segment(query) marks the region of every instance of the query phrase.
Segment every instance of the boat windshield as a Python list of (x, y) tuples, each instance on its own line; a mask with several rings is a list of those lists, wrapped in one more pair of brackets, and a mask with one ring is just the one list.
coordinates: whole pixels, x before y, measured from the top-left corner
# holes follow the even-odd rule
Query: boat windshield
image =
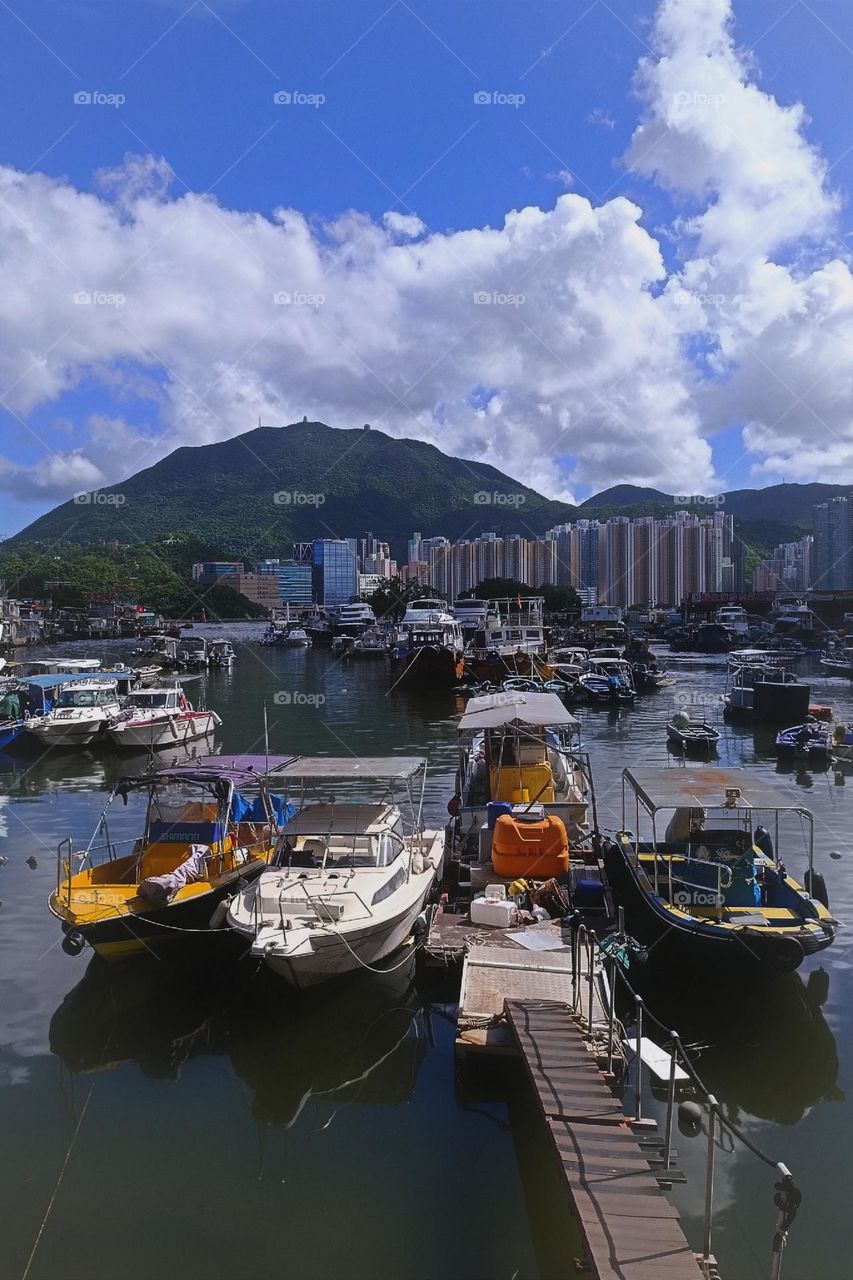
[(170, 696), (167, 692), (162, 693), (134, 693), (132, 696), (132, 701), (135, 706), (142, 708), (163, 708), (169, 705)]
[(86, 708), (107, 705), (115, 700), (113, 693), (107, 690), (79, 690), (67, 690), (61, 693), (56, 706), (63, 708)]

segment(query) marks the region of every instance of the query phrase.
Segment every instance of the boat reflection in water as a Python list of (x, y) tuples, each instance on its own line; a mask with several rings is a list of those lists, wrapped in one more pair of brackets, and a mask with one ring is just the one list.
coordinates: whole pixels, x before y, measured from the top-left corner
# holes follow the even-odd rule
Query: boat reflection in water
[(758, 987), (744, 984), (735, 992), (709, 977), (706, 981), (691, 978), (688, 1000), (668, 982), (656, 980), (651, 972), (640, 981), (632, 970), (631, 980), (658, 1019), (677, 1030), (705, 1086), (716, 1095), (733, 1121), (744, 1115), (782, 1125), (796, 1125), (819, 1101), (837, 1101), (843, 1097), (837, 1083), (839, 1064), (835, 1038), (821, 1011), (829, 992), (829, 974), (821, 966), (803, 978), (797, 973), (786, 974)]
[(142, 774), (151, 768), (173, 766), (194, 758), (219, 754), (221, 747), (209, 739), (200, 739), (176, 746), (163, 748), (156, 751), (94, 752), (84, 749), (70, 753), (45, 753), (35, 759), (0, 752), (0, 773), (9, 789), (16, 794), (41, 795), (47, 791), (55, 789), (89, 791), (96, 789), (108, 790), (122, 775), (129, 773)]
[(50, 1026), (50, 1048), (73, 1073), (107, 1071), (135, 1063), (150, 1078), (177, 1079), (185, 1062), (199, 1055), (228, 1056), (238, 1077), (252, 1088), (252, 1113), (261, 1126), (291, 1127), (312, 1100), (324, 1108), (320, 1126), (328, 1126), (338, 1109), (351, 1103), (396, 1105), (409, 1101), (430, 1042), (420, 1000), (413, 984), (413, 962), (384, 975), (358, 975), (316, 990), (309, 999), (288, 993), (282, 984), (255, 963), (222, 964), (212, 973), (210, 963), (167, 967), (150, 958), (117, 968), (94, 956), (81, 982), (67, 995), (53, 1015)]

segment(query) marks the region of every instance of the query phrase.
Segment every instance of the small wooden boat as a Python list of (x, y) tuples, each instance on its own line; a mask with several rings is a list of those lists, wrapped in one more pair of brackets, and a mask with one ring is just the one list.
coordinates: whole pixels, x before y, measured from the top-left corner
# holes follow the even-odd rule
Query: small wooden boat
[(667, 737), (669, 742), (676, 746), (685, 753), (698, 752), (709, 754), (715, 750), (720, 736), (719, 731), (705, 721), (692, 721), (686, 712), (676, 712), (667, 723)]

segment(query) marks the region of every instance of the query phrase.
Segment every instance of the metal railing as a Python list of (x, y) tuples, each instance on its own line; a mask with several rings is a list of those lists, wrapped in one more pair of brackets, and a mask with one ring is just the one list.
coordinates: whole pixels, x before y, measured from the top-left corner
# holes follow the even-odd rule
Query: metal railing
[[(673, 1170), (673, 1128), (675, 1120), (678, 1067), (685, 1071), (707, 1112), (703, 1237), (701, 1259), (703, 1274), (710, 1280), (716, 1273), (712, 1251), (716, 1150), (725, 1132), (730, 1136), (733, 1151), (735, 1140), (780, 1176), (774, 1187), (774, 1203), (777, 1213), (771, 1251), (770, 1280), (780, 1280), (782, 1261), (788, 1233), (801, 1203), (801, 1194), (788, 1167), (767, 1155), (726, 1115), (717, 1099), (700, 1078), (677, 1032), (665, 1026), (648, 1008), (630, 984), (618, 957), (612, 952), (602, 953), (596, 936), (582, 923), (576, 923), (572, 931), (572, 1010), (586, 1025), (590, 1035), (595, 1028), (594, 1010), (596, 978), (607, 974), (606, 1001), (600, 1002), (605, 1018), (597, 1025), (602, 1034), (606, 1028), (608, 1074), (613, 1075), (616, 1031), (625, 1028), (616, 1013), (617, 986), (620, 982), (634, 1015), (636, 1034), (636, 1050), (632, 1064), (626, 1060), (626, 1069), (622, 1077), (623, 1094), (627, 1091), (633, 1074), (634, 1123), (642, 1121), (643, 1097), (643, 1066), (642, 1047), (644, 1020), (648, 1020), (663, 1033), (663, 1041), (669, 1045), (669, 1075), (659, 1178), (665, 1182), (665, 1174)], [(625, 936), (621, 909), (617, 936)]]

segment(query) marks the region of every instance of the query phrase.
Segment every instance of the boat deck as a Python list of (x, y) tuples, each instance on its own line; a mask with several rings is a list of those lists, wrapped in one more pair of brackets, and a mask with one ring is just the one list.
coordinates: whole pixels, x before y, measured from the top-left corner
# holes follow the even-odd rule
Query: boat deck
[(517, 1000), (510, 995), (504, 1002), (505, 1020), (534, 1092), (582, 1234), (589, 1261), (588, 1273), (602, 1280), (697, 1280), (701, 1270), (680, 1226), (678, 1211), (671, 1205), (658, 1184), (654, 1171), (623, 1115), (622, 1110), (593, 1059), (579, 1027), (563, 1000)]

